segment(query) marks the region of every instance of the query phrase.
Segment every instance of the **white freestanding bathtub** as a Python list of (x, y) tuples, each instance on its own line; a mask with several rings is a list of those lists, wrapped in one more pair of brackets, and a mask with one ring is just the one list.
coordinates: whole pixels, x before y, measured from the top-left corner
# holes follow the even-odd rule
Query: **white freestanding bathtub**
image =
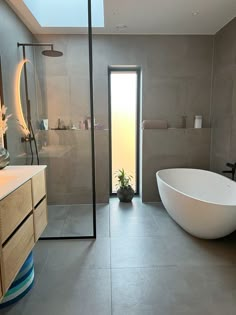
[(223, 237), (231, 233), (236, 230), (236, 183), (233, 181), (221, 175), (208, 171), (197, 169), (190, 169), (181, 168), (177, 169), (169, 169), (161, 170), (156, 173), (158, 187), (161, 199), (168, 213), (184, 230), (197, 237), (207, 239), (213, 239)]

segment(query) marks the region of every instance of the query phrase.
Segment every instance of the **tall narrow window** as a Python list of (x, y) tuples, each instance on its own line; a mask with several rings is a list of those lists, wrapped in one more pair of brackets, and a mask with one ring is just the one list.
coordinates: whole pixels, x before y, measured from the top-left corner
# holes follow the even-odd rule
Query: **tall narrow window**
[(138, 100), (139, 74), (138, 70), (114, 70), (110, 69), (110, 120), (111, 124), (110, 128), (111, 150), (111, 193), (117, 192), (117, 179), (115, 176), (116, 171), (123, 168), (130, 175), (132, 175), (132, 179), (131, 183), (134, 190), (138, 193)]

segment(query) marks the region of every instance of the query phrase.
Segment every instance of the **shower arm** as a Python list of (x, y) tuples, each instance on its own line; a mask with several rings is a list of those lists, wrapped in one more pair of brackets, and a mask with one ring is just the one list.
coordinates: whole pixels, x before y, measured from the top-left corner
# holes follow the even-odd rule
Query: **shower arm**
[(19, 47), (23, 47), (24, 50), (24, 47), (40, 47), (44, 46), (51, 47), (51, 50), (54, 50), (54, 45), (49, 43), (19, 43), (18, 41), (17, 46)]

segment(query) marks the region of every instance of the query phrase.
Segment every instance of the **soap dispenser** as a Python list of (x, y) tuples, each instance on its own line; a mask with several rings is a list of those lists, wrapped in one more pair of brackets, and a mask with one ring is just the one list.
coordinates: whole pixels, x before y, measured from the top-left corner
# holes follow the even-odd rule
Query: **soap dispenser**
[(200, 115), (196, 115), (195, 117), (194, 124), (194, 128), (202, 128), (202, 116)]

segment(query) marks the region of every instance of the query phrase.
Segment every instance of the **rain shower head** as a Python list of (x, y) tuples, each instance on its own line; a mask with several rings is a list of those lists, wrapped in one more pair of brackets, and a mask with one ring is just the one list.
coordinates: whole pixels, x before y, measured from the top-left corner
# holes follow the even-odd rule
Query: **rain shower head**
[(53, 49), (49, 49), (51, 50), (46, 50), (42, 51), (42, 53), (44, 56), (51, 57), (59, 57), (63, 56), (63, 53), (60, 51), (55, 50)]
[(63, 56), (63, 53), (60, 51), (54, 50), (54, 48), (53, 44), (49, 43), (17, 43), (18, 48), (20, 46), (24, 47), (23, 48), (24, 55), (25, 53), (25, 47), (29, 47), (27, 46), (34, 47), (40, 47), (47, 46), (51, 48), (47, 50), (43, 50), (42, 53), (44, 56), (53, 57), (59, 57)]

